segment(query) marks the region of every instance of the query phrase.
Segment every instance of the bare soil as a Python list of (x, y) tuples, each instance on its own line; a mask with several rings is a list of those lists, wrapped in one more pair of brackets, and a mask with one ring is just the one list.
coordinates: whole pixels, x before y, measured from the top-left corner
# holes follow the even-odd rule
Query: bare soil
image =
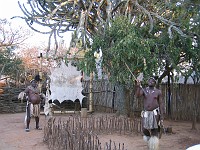
[[(0, 114), (0, 150), (48, 150), (47, 145), (43, 141), (43, 130), (38, 130), (34, 129), (35, 127), (35, 122), (33, 118), (31, 121), (30, 128), (30, 132), (25, 132), (24, 127), (25, 129), (24, 122), (24, 117), (25, 113), (17, 113), (15, 114)], [(200, 144), (200, 123), (197, 124), (197, 130), (191, 130), (191, 122), (177, 121), (165, 120), (164, 123), (165, 127), (172, 127), (172, 133), (168, 133), (164, 134), (160, 140), (160, 150), (184, 150), (189, 147), (196, 144)], [(125, 149), (130, 150), (147, 150), (147, 143), (143, 141), (141, 134), (133, 135), (123, 135), (115, 134), (109, 135), (99, 135), (100, 141), (103, 145), (110, 140), (120, 144), (124, 143)], [(44, 115), (41, 115), (40, 122), (40, 126), (43, 127), (47, 121)]]

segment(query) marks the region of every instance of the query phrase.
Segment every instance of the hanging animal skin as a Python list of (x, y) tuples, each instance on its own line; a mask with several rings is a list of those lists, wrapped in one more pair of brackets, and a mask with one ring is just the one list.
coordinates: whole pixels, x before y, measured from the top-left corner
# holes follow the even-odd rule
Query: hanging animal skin
[(51, 71), (50, 80), (51, 78), (50, 89), (51, 93), (50, 98), (52, 101), (57, 100), (61, 103), (65, 100), (70, 100), (74, 101), (77, 99), (79, 99), (81, 104), (84, 96), (82, 94), (82, 89), (83, 91), (81, 80), (81, 71), (77, 71), (77, 68), (71, 65), (71, 63), (67, 64), (69, 65), (67, 67), (64, 62), (61, 62), (61, 65), (56, 68), (52, 69)]

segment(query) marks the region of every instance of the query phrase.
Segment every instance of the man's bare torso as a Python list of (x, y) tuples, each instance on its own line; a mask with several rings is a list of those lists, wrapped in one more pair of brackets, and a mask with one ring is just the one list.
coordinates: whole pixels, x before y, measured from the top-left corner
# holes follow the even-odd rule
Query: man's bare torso
[(29, 101), (33, 104), (38, 104), (42, 101), (41, 100), (38, 89), (36, 88), (34, 89), (33, 87), (29, 86), (26, 90), (28, 94)]
[(159, 107), (159, 103), (158, 102), (160, 94), (160, 90), (156, 89), (157, 88), (151, 89), (149, 89), (148, 87), (144, 89), (145, 94), (144, 95), (144, 109), (148, 111), (152, 111), (157, 108)]

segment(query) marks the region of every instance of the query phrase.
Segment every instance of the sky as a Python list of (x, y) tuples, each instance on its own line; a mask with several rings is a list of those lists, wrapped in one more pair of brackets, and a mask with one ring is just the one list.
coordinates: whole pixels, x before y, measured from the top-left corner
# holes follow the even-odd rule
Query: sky
[[(48, 42), (49, 35), (47, 34), (42, 34), (35, 32), (28, 27), (24, 20), (19, 18), (11, 19), (14, 16), (24, 16), (23, 12), (20, 9), (18, 3), (19, 0), (0, 0), (0, 18), (2, 19), (6, 18), (10, 23), (11, 21), (12, 26), (16, 27), (23, 27), (23, 29), (27, 29), (32, 31), (31, 32), (34, 34), (26, 41), (27, 44), (37, 46), (47, 46)], [(65, 35), (63, 39), (65, 40), (65, 43), (68, 47), (69, 45), (70, 40), (71, 36), (71, 33), (69, 33)], [(20, 0), (20, 3), (23, 4), (23, 3), (26, 4), (27, 2), (27, 0)]]

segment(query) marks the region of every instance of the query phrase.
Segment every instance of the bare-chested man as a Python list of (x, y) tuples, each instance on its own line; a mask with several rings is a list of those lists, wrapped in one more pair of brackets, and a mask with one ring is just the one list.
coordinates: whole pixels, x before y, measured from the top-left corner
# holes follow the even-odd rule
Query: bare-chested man
[[(25, 131), (28, 132), (30, 131), (29, 126), (31, 118), (31, 116), (35, 117), (36, 127), (36, 129), (40, 130), (41, 128), (39, 126), (40, 109), (40, 105), (41, 101), (40, 93), (38, 87), (37, 82), (36, 80), (32, 80), (31, 83), (31, 85), (26, 88), (24, 92), (26, 93), (27, 97), (27, 106), (26, 127)], [(31, 110), (32, 107), (32, 112)]]
[(138, 97), (143, 96), (144, 100), (144, 109), (141, 114), (143, 123), (143, 131), (144, 137), (143, 137), (145, 141), (149, 141), (151, 137), (157, 138), (160, 130), (160, 126), (162, 126), (164, 117), (163, 115), (164, 111), (164, 107), (161, 90), (160, 90), (156, 88), (155, 89), (156, 81), (152, 76), (148, 81), (148, 87), (147, 87), (143, 89), (140, 82), (138, 81), (136, 85), (137, 87), (136, 93), (136, 97)]

